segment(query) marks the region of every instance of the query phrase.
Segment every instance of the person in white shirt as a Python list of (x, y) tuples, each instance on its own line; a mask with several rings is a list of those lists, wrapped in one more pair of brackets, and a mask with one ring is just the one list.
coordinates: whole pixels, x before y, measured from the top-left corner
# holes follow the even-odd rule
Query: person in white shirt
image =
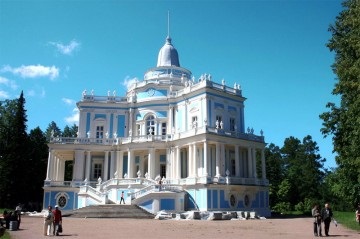
[(52, 210), (52, 206), (49, 205), (48, 207), (48, 211), (44, 214), (44, 236), (50, 235), (51, 231), (51, 229), (53, 222), (54, 218)]

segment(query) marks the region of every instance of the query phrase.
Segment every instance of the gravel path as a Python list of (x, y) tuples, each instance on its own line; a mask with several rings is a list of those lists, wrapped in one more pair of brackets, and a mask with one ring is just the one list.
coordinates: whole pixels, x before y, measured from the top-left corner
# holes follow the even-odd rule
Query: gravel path
[[(256, 238), (277, 239), (282, 238), (291, 239), (314, 238), (312, 231), (312, 218), (276, 219), (254, 220), (209, 221), (201, 220), (166, 220), (144, 219), (101, 219), (71, 218), (63, 217), (63, 223), (64, 231), (59, 237), (51, 236), (49, 237), (68, 239), (84, 239), (131, 238), (148, 239), (153, 238), (160, 239), (195, 238), (193, 239), (204, 238), (220, 238), (245, 238), (247, 239)], [(43, 225), (43, 218), (31, 217), (22, 217), (22, 222), (18, 231), (9, 231), (12, 239), (35, 239), (50, 238), (42, 235)], [(330, 237), (353, 239), (360, 239), (360, 232), (352, 231), (345, 228), (341, 225), (336, 226), (332, 223), (330, 227)]]

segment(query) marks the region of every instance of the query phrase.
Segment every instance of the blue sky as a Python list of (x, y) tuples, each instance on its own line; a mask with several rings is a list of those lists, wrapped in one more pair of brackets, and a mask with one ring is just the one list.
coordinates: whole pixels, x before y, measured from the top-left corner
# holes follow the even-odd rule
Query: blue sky
[(106, 0), (90, 1), (0, 0), (0, 100), (17, 98), (23, 89), (25, 96), (29, 131), (38, 126), (44, 131), (52, 120), (61, 128), (77, 122), (76, 102), (80, 100), (83, 89), (94, 90), (95, 95), (107, 95), (108, 90), (124, 96), (127, 83), (135, 79), (142, 79), (146, 70), (156, 66), (158, 52), (165, 42), (167, 31), (167, 14), (170, 10), (170, 34), (179, 53), (181, 66), (190, 70), (196, 78), (205, 73), (211, 74), (213, 81), (221, 82), (223, 78), (228, 86), (240, 84), (246, 98), (245, 119), (246, 127), (254, 128), (256, 134), (263, 130), (266, 142), (282, 146), (285, 138), (292, 136), (302, 139), (309, 133), (318, 144), (321, 156), (327, 159), (326, 167), (335, 167), (331, 138), (324, 139), (320, 132), (321, 122), (318, 116), (326, 110), (325, 106), (328, 101), (338, 102), (337, 98), (331, 95), (336, 77), (330, 69), (335, 57), (325, 46), (331, 36), (327, 29), (342, 9), (340, 0), (289, 0), (237, 1), (233, 0), (193, 1), (124, 1)]

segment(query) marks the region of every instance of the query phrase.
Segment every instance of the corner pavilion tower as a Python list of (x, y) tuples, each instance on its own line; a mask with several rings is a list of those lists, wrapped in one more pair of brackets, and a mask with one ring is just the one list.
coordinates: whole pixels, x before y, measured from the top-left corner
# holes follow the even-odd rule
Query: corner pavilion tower
[[(178, 53), (168, 35), (164, 45), (159, 52), (157, 66), (146, 71), (142, 81), (134, 83), (128, 90), (125, 96), (116, 96), (115, 92), (109, 92), (104, 96), (98, 96), (84, 91), (81, 99), (77, 104), (80, 113), (78, 134), (76, 138), (56, 137), (52, 136), (50, 141), (47, 174), (44, 185), (43, 206), (58, 204), (62, 210), (70, 210), (98, 204), (119, 204), (122, 191), (124, 193), (126, 203), (138, 205), (153, 214), (160, 210), (179, 212), (189, 210), (216, 211), (254, 211), (263, 216), (270, 216), (269, 201), (269, 185), (266, 175), (264, 151), (265, 145), (263, 134), (255, 135), (253, 129), (245, 129), (244, 114), (244, 99), (240, 86), (236, 84), (232, 87), (226, 86), (224, 81), (217, 83), (213, 81), (210, 74), (204, 74), (196, 81), (190, 71), (180, 66)], [(72, 162), (72, 181), (64, 181), (66, 160)]]

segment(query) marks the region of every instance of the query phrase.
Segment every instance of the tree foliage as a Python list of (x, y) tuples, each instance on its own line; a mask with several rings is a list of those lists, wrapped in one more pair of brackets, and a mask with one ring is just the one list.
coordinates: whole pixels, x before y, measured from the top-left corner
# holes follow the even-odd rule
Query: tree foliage
[[(38, 127), (27, 133), (27, 117), (25, 107), (25, 99), (22, 92), (18, 99), (10, 100), (0, 101), (0, 208), (11, 208), (19, 203), (23, 203), (31, 210), (36, 210), (42, 208), (38, 206), (43, 202), (43, 187), (46, 174), (48, 150), (46, 134)], [(64, 134), (70, 137), (76, 136), (77, 128), (76, 124), (71, 127), (66, 126), (63, 134), (54, 121), (50, 123), (46, 132), (50, 137), (51, 131), (54, 131), (54, 136), (59, 136)], [(67, 168), (70, 168), (67, 173), (71, 176), (72, 172), (72, 165), (67, 163)]]
[(315, 143), (309, 135), (301, 141), (294, 137), (285, 138), (283, 147), (281, 148), (272, 144), (269, 145), (266, 150), (267, 170), (267, 177), (270, 182), (270, 205), (275, 209), (286, 210), (290, 205), (290, 209), (294, 209), (296, 205), (300, 208), (310, 205), (309, 201), (321, 200), (323, 197), (321, 188), (326, 172), (323, 164), (325, 161), (318, 153), (319, 149), (316, 142)]
[(7, 206), (16, 204), (15, 200), (19, 200), (27, 196), (30, 190), (24, 185), (28, 183), (27, 172), (31, 166), (28, 161), (29, 150), (28, 145), (28, 141), (26, 129), (26, 125), (27, 119), (25, 107), (25, 100), (23, 96), (23, 92), (21, 92), (19, 99), (11, 101), (7, 100), (1, 110), (1, 127), (2, 125), (1, 134), (1, 149), (0, 173), (1, 177), (0, 192), (1, 197), (0, 206)]
[(335, 61), (332, 68), (337, 77), (337, 81), (331, 94), (341, 97), (339, 106), (332, 102), (327, 103), (328, 110), (319, 116), (323, 121), (323, 127), (321, 130), (325, 137), (332, 136), (334, 148), (333, 151), (337, 153), (336, 160), (338, 167), (335, 173), (337, 180), (332, 187), (335, 194), (342, 197), (346, 202), (353, 205), (357, 202), (360, 202), (360, 120), (360, 54), (360, 1), (356, 0), (347, 0), (343, 2), (343, 11), (338, 15), (334, 24), (330, 26), (329, 30), (332, 34), (332, 38), (328, 42), (327, 46), (331, 51), (335, 53)]

